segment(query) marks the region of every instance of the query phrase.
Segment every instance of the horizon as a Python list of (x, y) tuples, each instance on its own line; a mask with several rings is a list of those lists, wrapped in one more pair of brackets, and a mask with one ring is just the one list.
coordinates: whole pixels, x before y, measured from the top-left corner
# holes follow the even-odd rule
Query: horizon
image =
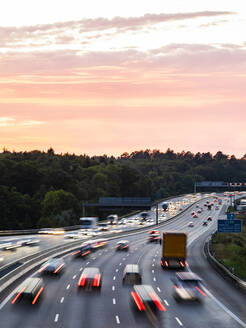
[[(51, 145), (60, 153), (110, 154), (119, 155), (127, 149), (130, 153), (136, 149), (173, 148), (177, 151), (188, 148), (192, 152), (207, 152), (216, 153), (217, 149), (241, 158), (245, 153), (246, 135), (244, 131), (246, 119), (245, 103), (246, 67), (246, 42), (243, 32), (246, 22), (245, 1), (241, 0), (234, 3), (228, 0), (222, 2), (209, 0), (205, 4), (192, 0), (185, 4), (178, 0), (167, 3), (157, 0), (151, 3), (146, 0), (141, 1), (141, 8), (128, 0), (121, 4), (110, 0), (107, 8), (99, 0), (92, 0), (88, 4), (55, 0), (38, 2), (24, 0), (29, 9), (27, 14), (23, 8), (23, 4), (16, 0), (10, 0), (0, 7), (0, 71), (0, 147), (20, 150), (47, 149)], [(22, 13), (22, 15), (13, 15), (13, 8)]]

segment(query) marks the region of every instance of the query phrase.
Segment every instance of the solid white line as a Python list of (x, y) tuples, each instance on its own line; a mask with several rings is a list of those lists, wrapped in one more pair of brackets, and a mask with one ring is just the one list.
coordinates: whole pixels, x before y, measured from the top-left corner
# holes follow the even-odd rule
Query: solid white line
[(112, 300), (114, 305), (115, 303), (116, 305), (116, 301), (114, 297)]
[(68, 290), (70, 288), (70, 284), (68, 284), (66, 288)]
[(73, 278), (74, 280), (76, 277), (76, 275), (74, 275)]
[(64, 297), (62, 297), (60, 301), (60, 303), (63, 303), (64, 299)]
[(117, 278), (114, 276), (113, 279), (114, 280)]
[(54, 321), (54, 322), (58, 322), (59, 316), (59, 314), (56, 314)]
[(115, 286), (112, 286), (112, 290), (114, 291), (115, 290)]
[(158, 286), (157, 289), (160, 293), (161, 291), (159, 287)]
[(180, 321), (178, 317), (175, 317), (176, 321), (178, 322), (180, 326), (183, 326), (182, 322)]
[(119, 316), (117, 316), (119, 315), (115, 316), (117, 324), (120, 324)]
[(166, 299), (165, 301), (164, 299), (164, 303), (168, 306), (169, 306), (169, 304)]

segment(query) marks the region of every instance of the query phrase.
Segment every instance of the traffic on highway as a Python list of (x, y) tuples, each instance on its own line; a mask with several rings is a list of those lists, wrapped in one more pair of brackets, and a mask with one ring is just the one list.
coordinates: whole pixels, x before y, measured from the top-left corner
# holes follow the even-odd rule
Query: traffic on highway
[[(245, 296), (238, 290), (214, 271), (206, 260), (203, 249), (206, 239), (216, 230), (218, 218), (224, 217), (228, 202), (227, 197), (220, 196), (222, 200), (219, 205), (214, 195), (198, 195), (194, 197), (183, 196), (169, 201), (168, 208), (159, 206), (160, 225), (155, 226), (156, 211), (153, 207), (143, 222), (141, 213), (124, 219), (124, 224), (108, 225), (109, 230), (101, 231), (91, 231), (86, 235), (69, 238), (65, 235), (39, 235), (40, 243), (34, 246), (42, 250), (42, 244), (53, 246), (70, 242), (73, 238), (78, 244), (72, 251), (60, 256), (52, 256), (30, 272), (25, 273), (12, 285), (5, 292), (0, 304), (1, 326), (8, 328), (18, 327), (93, 327), (197, 327), (246, 327), (246, 307)], [(23, 256), (18, 253), (22, 247), (15, 250), (16, 256)], [(23, 249), (31, 246), (23, 245)], [(10, 250), (1, 250), (6, 253)], [(139, 226), (144, 228), (139, 231)]]

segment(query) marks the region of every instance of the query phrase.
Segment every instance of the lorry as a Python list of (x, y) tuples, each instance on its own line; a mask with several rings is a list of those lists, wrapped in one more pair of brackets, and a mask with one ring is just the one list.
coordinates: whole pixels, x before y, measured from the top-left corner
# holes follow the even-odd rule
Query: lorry
[(119, 224), (118, 223), (118, 215), (116, 214), (111, 214), (107, 216), (107, 220), (108, 224), (113, 225)]
[(186, 233), (182, 232), (163, 232), (163, 237), (161, 242), (162, 246), (162, 250), (161, 265), (164, 269), (175, 268), (184, 269), (186, 265), (186, 249), (187, 237)]
[(87, 229), (92, 229), (96, 228), (98, 220), (98, 218), (96, 217), (83, 217), (81, 218), (80, 219), (80, 229), (84, 229), (89, 230)]

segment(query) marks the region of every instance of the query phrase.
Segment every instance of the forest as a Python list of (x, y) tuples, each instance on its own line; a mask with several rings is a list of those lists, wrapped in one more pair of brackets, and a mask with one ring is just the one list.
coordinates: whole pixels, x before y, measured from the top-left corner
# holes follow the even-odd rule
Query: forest
[[(11, 152), (4, 148), (0, 155), (0, 230), (66, 226), (78, 224), (78, 220), (82, 213), (82, 202), (97, 202), (99, 197), (151, 197), (152, 201), (175, 195), (193, 192), (195, 182), (206, 181), (246, 182), (246, 155), (239, 159), (232, 155), (227, 155), (219, 151), (214, 155), (210, 153), (196, 153), (186, 152), (176, 153), (169, 148), (165, 153), (158, 150), (143, 150), (130, 153), (123, 153), (120, 157), (106, 156), (95, 156), (68, 154), (56, 154), (51, 147), (47, 152), (37, 150), (21, 152)], [(86, 215), (102, 215), (91, 208)]]

